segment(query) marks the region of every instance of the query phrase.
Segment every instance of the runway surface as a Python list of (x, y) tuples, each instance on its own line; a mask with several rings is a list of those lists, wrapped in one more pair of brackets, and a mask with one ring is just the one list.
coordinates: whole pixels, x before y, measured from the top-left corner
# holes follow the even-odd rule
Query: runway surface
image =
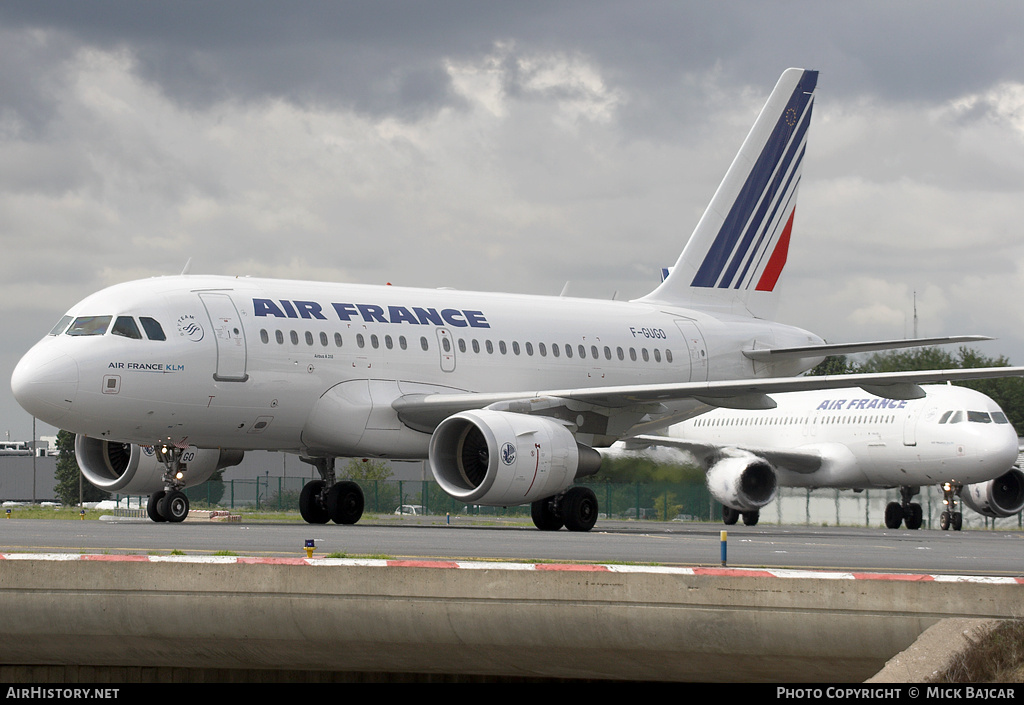
[[(442, 518), (368, 518), (353, 526), (261, 522), (157, 524), (144, 520), (90, 521), (0, 519), (0, 553), (44, 552), (57, 553), (212, 554), (220, 552), (258, 556), (304, 556), (305, 540), (315, 540), (315, 557), (337, 556), (358, 557), (512, 560), (546, 562), (633, 563), (687, 566), (718, 566), (721, 561), (720, 525), (643, 522), (602, 522), (590, 533), (542, 532), (521, 524), (472, 525), (462, 518), (444, 526)], [(914, 531), (861, 528), (784, 526), (769, 525), (761, 527), (734, 526), (728, 529), (727, 558), (728, 566), (958, 574), (1024, 577), (1024, 533), (1000, 531)]]

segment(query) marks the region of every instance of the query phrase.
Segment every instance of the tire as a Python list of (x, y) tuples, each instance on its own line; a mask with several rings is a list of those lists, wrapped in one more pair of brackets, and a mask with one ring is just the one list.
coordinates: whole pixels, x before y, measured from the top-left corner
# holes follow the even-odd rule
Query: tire
[(960, 531), (962, 527), (962, 513), (956, 512), (951, 515), (951, 524), (954, 531)]
[(159, 506), (160, 502), (166, 494), (166, 492), (162, 490), (150, 495), (147, 504), (147, 514), (151, 520), (158, 523), (166, 521), (166, 518), (160, 514)]
[(587, 487), (573, 487), (565, 495), (562, 500), (562, 519), (567, 529), (571, 531), (579, 531), (583, 532), (590, 531), (596, 523), (599, 508), (596, 494)]
[(174, 523), (182, 522), (187, 518), (189, 511), (189, 501), (186, 495), (182, 492), (178, 490), (173, 490), (165, 494), (158, 504), (159, 513), (169, 522)]
[(551, 498), (547, 498), (531, 503), (531, 514), (534, 524), (539, 530), (546, 531), (557, 531), (563, 527), (564, 523), (560, 516), (556, 514), (552, 507)]
[(724, 505), (722, 507), (722, 519), (724, 524), (730, 526), (736, 524), (740, 516), (740, 512)]
[(759, 520), (759, 510), (757, 511), (743, 512), (742, 517), (744, 525), (751, 526), (756, 526)]
[(315, 524), (324, 524), (328, 522), (330, 518), (328, 513), (319, 500), (319, 495), (326, 483), (321, 480), (315, 480), (309, 482), (304, 485), (301, 491), (299, 501), (300, 514), (306, 523)]
[(942, 531), (950, 529), (951, 521), (950, 512), (946, 511), (943, 511), (940, 516), (940, 520), (939, 524)]
[(896, 502), (891, 502), (886, 506), (885, 513), (885, 524), (888, 529), (898, 529), (903, 521), (904, 515), (902, 506)]
[(331, 520), (338, 524), (355, 524), (360, 518), (364, 509), (364, 497), (362, 491), (356, 483), (351, 481), (341, 481), (332, 486), (326, 496), (327, 511)]
[(907, 506), (907, 511), (905, 512), (904, 521), (906, 528), (910, 530), (919, 530), (923, 522), (923, 511), (921, 505), (917, 503), (913, 503)]

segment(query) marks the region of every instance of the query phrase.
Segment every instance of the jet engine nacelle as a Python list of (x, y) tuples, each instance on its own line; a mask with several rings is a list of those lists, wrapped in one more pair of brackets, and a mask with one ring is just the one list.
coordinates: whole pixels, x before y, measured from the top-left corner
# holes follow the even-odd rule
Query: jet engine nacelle
[(709, 490), (715, 499), (722, 504), (738, 511), (745, 512), (758, 510), (774, 500), (777, 488), (777, 482), (774, 470), (767, 461), (751, 455), (724, 458), (715, 463), (708, 472), (706, 479)]
[(961, 500), (974, 511), (988, 517), (999, 518), (1011, 516), (1024, 510), (1024, 471), (1015, 467), (1003, 475), (990, 481), (966, 485), (961, 492)]
[[(163, 475), (164, 467), (153, 448), (104, 440), (78, 435), (75, 442), (76, 459), (85, 478), (99, 489), (126, 494), (147, 495), (164, 489)], [(216, 470), (238, 464), (243, 458), (243, 451), (225, 450), (204, 450), (191, 447), (183, 451), (184, 486), (194, 486), (206, 481)]]
[(474, 410), (458, 413), (444, 420), (435, 430), (430, 440), (429, 457), (431, 470), (440, 487), (452, 497), (467, 503), (497, 506), (510, 506), (528, 503), (557, 494), (568, 487), (579, 477), (597, 473), (602, 458), (596, 450), (578, 444), (572, 434), (566, 427), (550, 418), (490, 410)]

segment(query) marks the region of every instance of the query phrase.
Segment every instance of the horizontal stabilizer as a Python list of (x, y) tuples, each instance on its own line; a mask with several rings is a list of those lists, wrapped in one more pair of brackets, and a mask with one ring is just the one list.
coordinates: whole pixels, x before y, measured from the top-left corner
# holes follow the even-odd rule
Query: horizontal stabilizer
[(785, 358), (809, 358), (851, 354), (904, 348), (975, 342), (993, 340), (990, 336), (966, 335), (928, 338), (920, 338), (852, 343), (818, 345), (784, 348), (744, 350), (743, 354), (750, 359), (761, 362), (776, 361)]

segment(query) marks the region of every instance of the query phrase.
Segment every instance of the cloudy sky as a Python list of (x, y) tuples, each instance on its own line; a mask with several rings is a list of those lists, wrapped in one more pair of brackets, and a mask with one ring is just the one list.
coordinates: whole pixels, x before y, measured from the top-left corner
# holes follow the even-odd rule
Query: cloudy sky
[[(138, 2), (0, 1), (0, 237), (2, 241), (0, 376), (7, 380), (18, 358), (76, 301), (105, 286), (130, 279), (178, 273), (190, 257), (193, 272), (558, 294), (568, 280), (573, 296), (640, 297), (657, 284), (659, 267), (673, 263), (780, 73), (792, 65), (821, 71), (780, 316), (836, 342), (911, 336), (916, 291), (919, 335), (978, 333), (999, 337), (978, 351), (1024, 365), (1024, 237), (1024, 51), (1024, 8), (1016, 2), (517, 2)], [(27, 439), (32, 420), (15, 404), (5, 381), (0, 392), (0, 432)]]

